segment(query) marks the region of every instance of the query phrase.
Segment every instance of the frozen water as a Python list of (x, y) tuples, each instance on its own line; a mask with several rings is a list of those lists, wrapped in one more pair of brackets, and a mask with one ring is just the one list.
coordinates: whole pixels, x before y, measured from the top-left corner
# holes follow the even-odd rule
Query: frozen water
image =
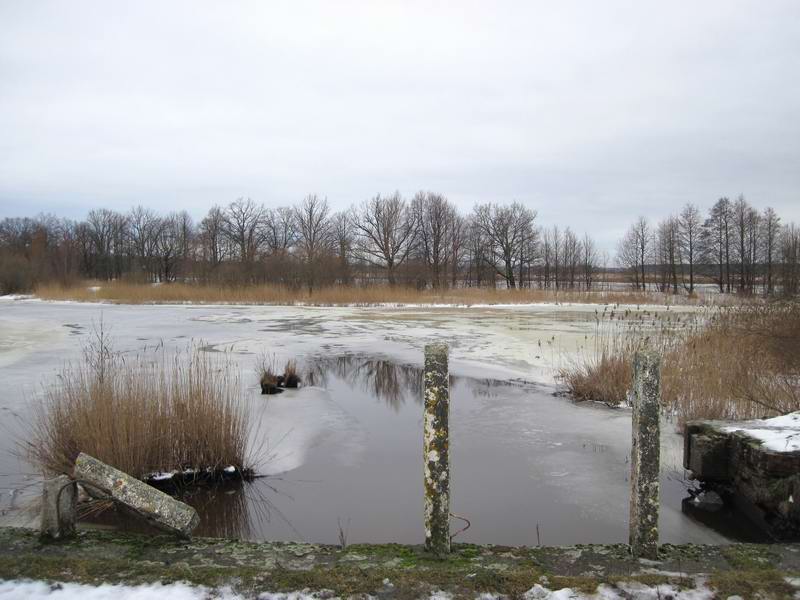
[[(4, 433), (0, 442), (0, 511), (5, 522), (19, 522), (24, 497), (39, 494), (33, 469), (13, 456), (14, 440), (25, 440), (31, 402), (67, 359), (75, 359), (101, 315), (119, 351), (134, 352), (163, 343), (168, 349), (184, 347), (193, 340), (202, 340), (205, 350), (225, 352), (240, 365), (248, 394), (260, 472), (271, 476), (246, 486), (232, 486), (185, 497), (202, 513), (201, 533), (276, 540), (291, 539), (337, 543), (339, 523), (347, 523), (349, 542), (420, 542), (423, 538), (421, 365), (424, 344), (441, 340), (451, 345), (452, 400), (451, 413), (452, 510), (473, 524), (457, 541), (506, 544), (622, 542), (627, 540), (630, 412), (589, 404), (577, 405), (554, 395), (553, 377), (559, 367), (593, 342), (596, 305), (541, 305), (461, 308), (314, 307), (101, 305), (0, 299), (0, 372), (5, 392), (0, 398), (0, 417)], [(662, 542), (723, 542), (727, 537), (690, 519), (680, 508), (686, 487), (681, 466), (681, 438), (665, 425), (662, 443)], [(254, 366), (258, 354), (273, 353), (277, 365), (295, 356), (311, 379), (301, 389), (261, 397)]]

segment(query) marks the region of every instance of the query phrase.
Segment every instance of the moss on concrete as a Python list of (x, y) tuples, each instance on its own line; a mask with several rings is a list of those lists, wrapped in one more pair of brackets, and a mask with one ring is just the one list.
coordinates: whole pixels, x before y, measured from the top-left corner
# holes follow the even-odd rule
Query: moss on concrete
[(450, 556), (444, 560), (434, 557), (421, 547), (395, 544), (353, 545), (343, 550), (337, 547), (302, 543), (252, 543), (238, 540), (203, 538), (183, 542), (167, 536), (146, 536), (103, 530), (81, 530), (73, 540), (43, 544), (34, 530), (0, 528), (0, 578), (21, 578), (88, 583), (136, 583), (185, 581), (210, 587), (228, 586), (247, 595), (263, 591), (328, 590), (340, 596), (369, 594), (384, 598), (415, 598), (438, 589), (448, 590), (456, 598), (473, 598), (480, 592), (495, 592), (518, 598), (535, 584), (546, 582), (551, 589), (566, 587), (592, 593), (601, 582), (612, 586), (621, 581), (639, 581), (646, 584), (667, 583), (680, 587), (693, 587), (697, 573), (709, 574), (711, 583), (727, 595), (735, 593), (745, 598), (769, 591), (775, 598), (790, 588), (782, 578), (800, 571), (800, 548), (796, 545), (737, 545), (725, 547), (681, 545), (663, 545), (657, 562), (633, 559), (625, 545), (583, 545), (570, 547), (536, 548), (454, 544)]

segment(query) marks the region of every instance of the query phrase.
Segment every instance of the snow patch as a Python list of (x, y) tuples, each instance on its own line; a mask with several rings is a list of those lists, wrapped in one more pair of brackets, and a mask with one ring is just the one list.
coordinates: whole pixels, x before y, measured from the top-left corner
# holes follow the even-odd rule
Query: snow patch
[(563, 588), (559, 590), (551, 590), (541, 585), (537, 584), (523, 595), (524, 600), (622, 600), (632, 598), (639, 600), (659, 600), (665, 598), (671, 598), (675, 600), (712, 600), (715, 596), (713, 591), (702, 584), (690, 589), (678, 589), (671, 585), (665, 584), (649, 586), (636, 582), (622, 582), (613, 587), (606, 584), (602, 584), (598, 586), (595, 593), (587, 595), (569, 588)]
[(0, 586), (0, 600), (37, 600), (45, 598), (51, 600), (147, 600), (159, 598), (168, 598), (172, 600), (204, 600), (214, 598), (221, 600), (237, 600), (241, 597), (226, 590), (212, 593), (208, 588), (191, 586), (184, 583), (175, 583), (164, 585), (160, 583), (134, 586), (104, 584), (99, 586), (92, 586), (73, 583), (63, 583), (51, 584), (39, 581), (1, 581)]
[(778, 452), (791, 452), (800, 451), (800, 411), (768, 419), (748, 421), (736, 426), (729, 426), (722, 429), (727, 432), (735, 432), (739, 431), (748, 436), (760, 441), (766, 449)]
[[(0, 580), (0, 600), (154, 600), (162, 598), (173, 600), (244, 600), (251, 597), (260, 600), (317, 600), (330, 597), (329, 592), (317, 593), (306, 590), (284, 593), (263, 592), (257, 596), (242, 596), (229, 588), (215, 589), (183, 583), (137, 585), (133, 586), (104, 584), (96, 586), (73, 583), (58, 583), (52, 584), (40, 581)], [(587, 595), (569, 588), (552, 590), (538, 583), (522, 595), (525, 600), (622, 600), (633, 597), (642, 600), (656, 600), (669, 597), (675, 600), (711, 600), (715, 594), (701, 582), (696, 582), (695, 587), (679, 589), (667, 584), (649, 586), (636, 582), (621, 582), (614, 586), (603, 584), (598, 586), (595, 593)], [(452, 593), (438, 590), (430, 593), (429, 600), (452, 600)], [(495, 594), (483, 593), (475, 597), (481, 600), (490, 600), (500, 597)], [(393, 587), (391, 582), (384, 581), (384, 586)], [(787, 579), (794, 586), (796, 581)]]
[(6, 294), (4, 295), (0, 295), (0, 300), (12, 301), (23, 300), (30, 300), (35, 299), (33, 295), (27, 294)]
[(96, 586), (72, 583), (47, 583), (40, 581), (0, 581), (0, 600), (156, 600), (168, 598), (170, 600), (242, 600), (253, 598), (260, 600), (318, 600), (323, 597), (328, 598), (330, 594), (317, 594), (306, 590), (302, 591), (283, 593), (264, 592), (256, 596), (242, 596), (228, 588), (214, 589), (182, 583), (163, 584), (159, 583), (132, 586), (104, 584)]

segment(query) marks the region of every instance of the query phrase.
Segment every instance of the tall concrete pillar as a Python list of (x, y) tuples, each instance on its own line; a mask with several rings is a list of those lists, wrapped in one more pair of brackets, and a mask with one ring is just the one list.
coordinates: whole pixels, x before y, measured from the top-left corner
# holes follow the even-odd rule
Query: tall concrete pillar
[(432, 344), (425, 346), (424, 388), (424, 457), (426, 549), (438, 556), (444, 556), (450, 552), (450, 532), (449, 528), (450, 506), (450, 495), (449, 482), (450, 476), (449, 453), (449, 388), (448, 347), (444, 344)]
[(634, 359), (631, 470), (631, 490), (629, 536), (630, 549), (634, 556), (656, 560), (658, 555), (658, 545), (660, 446), (660, 359), (658, 354), (650, 352), (637, 352)]

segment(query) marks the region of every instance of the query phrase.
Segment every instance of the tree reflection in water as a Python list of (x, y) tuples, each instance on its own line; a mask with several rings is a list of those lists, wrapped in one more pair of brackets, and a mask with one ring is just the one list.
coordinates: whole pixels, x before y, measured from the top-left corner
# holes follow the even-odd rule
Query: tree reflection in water
[(384, 402), (396, 412), (410, 399), (421, 405), (424, 385), (422, 367), (394, 362), (385, 358), (359, 355), (342, 355), (334, 357), (313, 357), (307, 361), (305, 372), (306, 381), (310, 385), (327, 386), (328, 376), (332, 375), (343, 380), (352, 387), (357, 388)]
[[(304, 366), (304, 380), (307, 385), (327, 387), (329, 375), (343, 380), (351, 387), (359, 389), (384, 402), (396, 412), (410, 399), (419, 404), (423, 404), (424, 382), (424, 372), (421, 366), (399, 363), (381, 356), (347, 354), (338, 356), (316, 356), (308, 358)], [(532, 383), (522, 380), (510, 380), (484, 379), (457, 377), (451, 374), (450, 379), (451, 390), (456, 384), (466, 384), (474, 395), (490, 397), (496, 395), (502, 388), (515, 387), (533, 387)]]

